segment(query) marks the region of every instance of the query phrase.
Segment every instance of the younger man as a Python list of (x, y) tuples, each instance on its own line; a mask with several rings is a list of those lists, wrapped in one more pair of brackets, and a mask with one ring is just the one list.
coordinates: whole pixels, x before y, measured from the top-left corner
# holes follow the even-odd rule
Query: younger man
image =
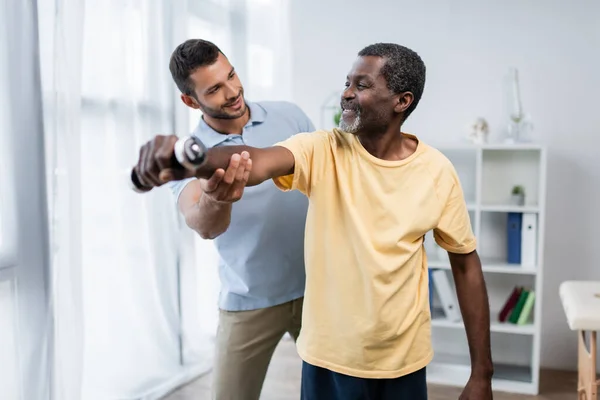
[[(219, 274), (221, 287), (218, 305), (220, 310), (216, 343), (216, 353), (212, 387), (213, 397), (219, 400), (258, 400), (273, 352), (286, 332), (296, 339), (300, 331), (305, 279), (303, 249), (305, 221), (308, 203), (303, 194), (285, 195), (270, 181), (248, 188), (244, 187), (251, 166), (235, 156), (232, 161), (202, 179), (191, 178), (170, 183), (187, 225), (205, 239), (213, 239), (219, 255)], [(189, 39), (174, 49), (170, 62), (170, 70), (185, 105), (203, 113), (193, 134), (209, 146), (217, 148), (239, 145), (265, 147), (286, 139), (297, 133), (314, 129), (310, 120), (297, 105), (282, 101), (251, 102), (246, 99), (242, 82), (228, 59), (214, 43), (199, 39)]]

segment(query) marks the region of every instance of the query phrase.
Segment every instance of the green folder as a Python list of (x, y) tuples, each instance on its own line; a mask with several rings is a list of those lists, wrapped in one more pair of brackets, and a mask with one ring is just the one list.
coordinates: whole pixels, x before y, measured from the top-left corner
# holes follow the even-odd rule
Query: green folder
[(518, 301), (513, 310), (509, 318), (509, 322), (515, 324), (518, 322), (519, 317), (528, 297), (530, 290), (526, 289), (523, 289)]
[(528, 323), (534, 303), (535, 297), (535, 293), (532, 289), (532, 291), (530, 291), (526, 301), (518, 318), (517, 324), (519, 325), (523, 325)]

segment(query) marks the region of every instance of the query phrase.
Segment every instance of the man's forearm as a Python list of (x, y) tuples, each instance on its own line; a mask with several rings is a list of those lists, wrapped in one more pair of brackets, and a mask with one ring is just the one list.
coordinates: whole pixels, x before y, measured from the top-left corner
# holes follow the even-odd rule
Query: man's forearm
[(493, 375), (493, 367), (491, 355), (490, 336), (490, 318), (488, 297), (479, 257), (476, 251), (466, 255), (450, 254), (450, 261), (457, 291), (457, 295), (466, 330), (471, 359), (473, 376), (488, 379)]
[(249, 153), (254, 164), (254, 168), (251, 172), (246, 186), (256, 186), (269, 178), (264, 175), (265, 170), (260, 168), (260, 160), (254, 158), (257, 152), (260, 152), (260, 149), (243, 145), (231, 146), (221, 146), (208, 149), (205, 162), (196, 170), (196, 178), (210, 178), (217, 169), (226, 169), (233, 154), (240, 154), (245, 151)]
[(195, 172), (195, 177), (208, 179), (218, 168), (225, 169), (228, 167), (232, 155), (248, 151), (252, 166), (246, 186), (255, 186), (269, 179), (289, 175), (294, 173), (295, 160), (291, 151), (284, 147), (280, 146), (275, 146), (263, 148), (258, 148), (247, 146), (238, 145), (234, 146), (222, 146), (208, 149), (206, 158), (202, 165), (197, 168)]
[(207, 196), (201, 195), (199, 199), (190, 210), (186, 210), (185, 216), (186, 224), (200, 235), (204, 239), (213, 239), (225, 232), (228, 228), (231, 220), (232, 203), (218, 202), (212, 200)]

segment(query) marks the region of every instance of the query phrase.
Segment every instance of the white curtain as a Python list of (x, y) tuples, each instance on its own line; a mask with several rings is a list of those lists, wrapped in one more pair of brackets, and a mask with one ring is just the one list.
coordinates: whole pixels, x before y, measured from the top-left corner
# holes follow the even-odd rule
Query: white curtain
[(4, 400), (47, 400), (50, 394), (49, 343), (52, 337), (52, 313), (48, 305), (48, 248), (45, 182), (44, 171), (44, 150), (41, 105), (40, 71), (38, 55), (38, 34), (36, 6), (34, 1), (0, 0), (0, 122), (0, 253), (0, 397)]
[(183, 361), (180, 322), (178, 258), (179, 221), (171, 194), (166, 189), (140, 196), (126, 186), (129, 173), (141, 145), (156, 134), (173, 132), (173, 90), (167, 66), (172, 46), (174, 11), (166, 0), (39, 0), (40, 40), (48, 158), (52, 243), (52, 274), (55, 315), (55, 395), (57, 399), (154, 399), (208, 368), (201, 354)]
[(40, 48), (41, 73), (44, 105), (44, 123), (46, 144), (48, 207), (50, 220), (51, 264), (51, 308), (54, 312), (53, 351), (53, 397), (59, 399), (74, 399), (80, 397), (83, 362), (82, 274), (81, 209), (81, 139), (80, 135), (81, 117), (81, 60), (83, 15), (84, 9), (82, 0), (38, 0)]
[(183, 225), (171, 193), (165, 188), (142, 195), (131, 192), (126, 184), (140, 145), (158, 133), (189, 133), (196, 125), (201, 114), (191, 112), (180, 102), (168, 69), (169, 56), (176, 45), (191, 37), (202, 37), (218, 44), (240, 67), (250, 99), (290, 99), (290, 64), (287, 25), (287, 0), (198, 0), (38, 0), (40, 66), (42, 82), (46, 147), (48, 203), (51, 241), (51, 308), (46, 315), (53, 323), (43, 333), (54, 341), (52, 397), (62, 400), (154, 399), (210, 369), (217, 319), (218, 257), (210, 241), (203, 241)]
[[(21, 384), (27, 376), (18, 369), (20, 363), (17, 336), (17, 311), (16, 307), (17, 297), (15, 287), (14, 273), (16, 253), (16, 225), (13, 217), (15, 213), (14, 190), (15, 185), (12, 152), (12, 142), (9, 132), (13, 132), (9, 107), (11, 97), (8, 88), (12, 76), (8, 63), (0, 62), (0, 155), (3, 165), (0, 169), (0, 392), (7, 400), (16, 400), (21, 398)], [(2, 1), (0, 5), (0, 59), (8, 59), (9, 55), (8, 46), (8, 37), (15, 33), (8, 30), (7, 22), (8, 11), (6, 2)]]

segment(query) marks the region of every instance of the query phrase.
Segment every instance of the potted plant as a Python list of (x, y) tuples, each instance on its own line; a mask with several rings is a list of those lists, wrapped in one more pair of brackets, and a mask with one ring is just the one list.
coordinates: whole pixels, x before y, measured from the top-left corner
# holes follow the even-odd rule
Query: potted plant
[(525, 203), (525, 192), (523, 186), (519, 185), (515, 185), (512, 190), (511, 197), (511, 204), (514, 205), (523, 206)]
[(335, 126), (338, 127), (340, 123), (342, 113), (342, 109), (341, 108), (334, 114), (334, 118), (333, 116)]

